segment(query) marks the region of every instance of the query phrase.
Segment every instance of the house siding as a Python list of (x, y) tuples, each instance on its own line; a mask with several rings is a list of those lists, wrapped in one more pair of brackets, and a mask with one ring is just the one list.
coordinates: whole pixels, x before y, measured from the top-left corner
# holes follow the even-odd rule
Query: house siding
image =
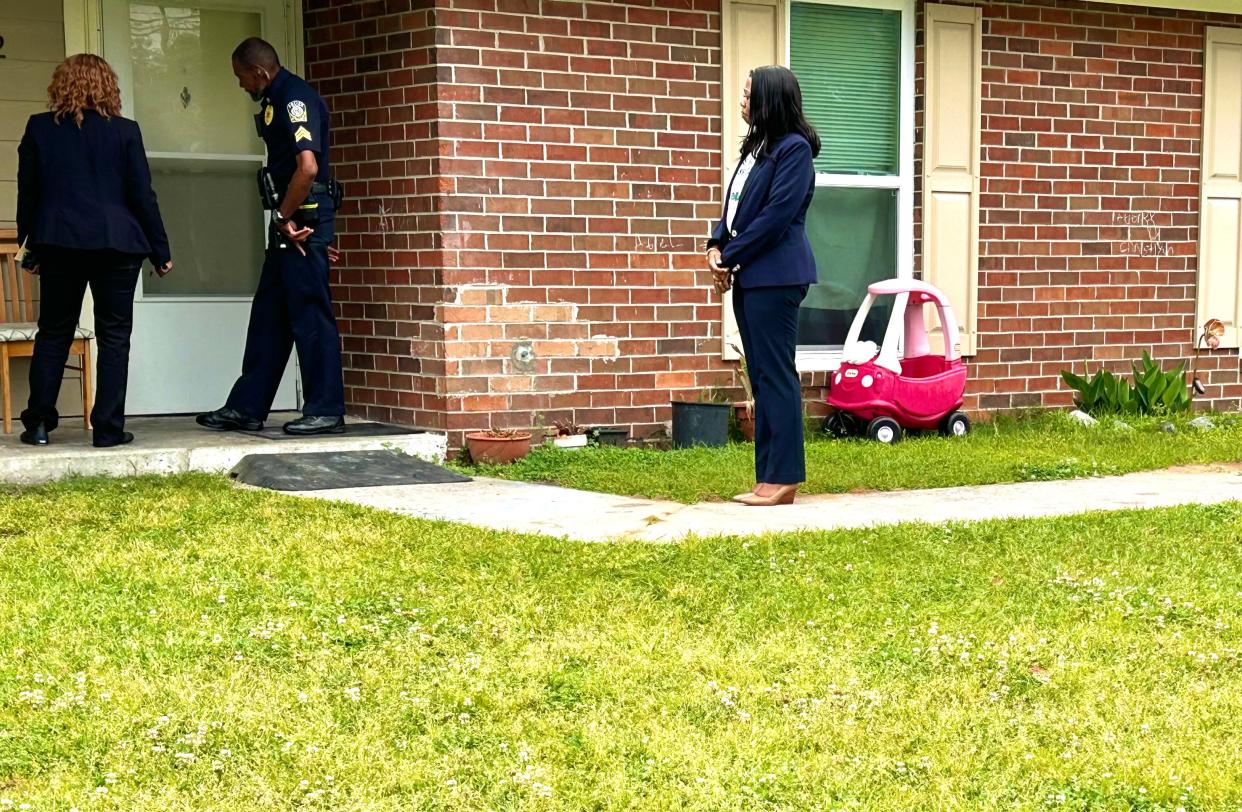
[[(1124, 372), (1145, 350), (1170, 365), (1189, 356), (1195, 329), (1204, 30), (1209, 25), (1242, 26), (1242, 17), (1059, 1), (984, 3), (979, 350), (971, 362), (967, 407), (977, 411), (1067, 405), (1072, 396), (1058, 377), (1062, 369), (1091, 372), (1103, 366)], [(1208, 391), (1199, 403), (1236, 410), (1242, 397), (1237, 351), (1221, 351), (1202, 357)], [(920, 3), (918, 17), (916, 159), (921, 169), (924, 20)]]
[[(466, 430), (564, 421), (632, 426), (637, 437), (657, 433), (669, 416), (669, 399), (736, 382), (733, 365), (721, 360), (721, 311), (700, 253), (709, 222), (720, 210), (721, 106), (718, 0), (351, 2), (306, 1), (308, 72), (334, 111), (337, 171), (351, 187), (339, 229), (345, 256), (334, 290), (341, 319), (351, 412), (448, 431), (455, 446)], [(1125, 368), (1145, 350), (1169, 362), (1188, 357), (1194, 332), (1204, 31), (1207, 25), (1242, 25), (1242, 16), (1148, 9), (1066, 0), (983, 3), (983, 128), (978, 353), (972, 358), (967, 407), (976, 412), (1067, 404), (1061, 369)], [(1236, 409), (1242, 399), (1236, 350), (1203, 357), (1209, 394), (1199, 402)], [(915, 268), (919, 268), (924, 3), (917, 3)], [(809, 410), (822, 403), (824, 374), (804, 377)]]

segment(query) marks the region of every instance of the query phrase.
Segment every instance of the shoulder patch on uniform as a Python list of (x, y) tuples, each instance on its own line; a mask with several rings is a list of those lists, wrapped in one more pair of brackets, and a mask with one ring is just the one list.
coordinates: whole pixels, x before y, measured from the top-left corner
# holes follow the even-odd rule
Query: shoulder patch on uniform
[(289, 101), (287, 108), (287, 112), (291, 123), (307, 122), (307, 109), (305, 103), (299, 100)]
[(274, 108), (270, 104), (265, 106), (264, 111), (264, 125), (271, 125), (274, 115)]
[(303, 140), (312, 141), (312, 134), (303, 126), (299, 126), (295, 132), (295, 142)]

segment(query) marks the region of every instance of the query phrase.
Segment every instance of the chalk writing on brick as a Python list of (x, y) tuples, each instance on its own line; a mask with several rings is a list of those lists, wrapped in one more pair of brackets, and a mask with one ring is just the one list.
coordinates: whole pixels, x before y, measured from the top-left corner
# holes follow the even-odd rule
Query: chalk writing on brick
[(1115, 254), (1143, 257), (1154, 257), (1171, 256), (1173, 252), (1170, 242), (1159, 240), (1159, 226), (1156, 212), (1114, 212), (1112, 216), (1113, 225), (1127, 227), (1129, 239), (1118, 242)]

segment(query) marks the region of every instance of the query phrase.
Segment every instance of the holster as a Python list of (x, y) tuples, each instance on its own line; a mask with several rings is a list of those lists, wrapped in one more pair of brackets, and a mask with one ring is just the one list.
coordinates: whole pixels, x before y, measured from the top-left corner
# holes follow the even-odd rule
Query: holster
[(266, 166), (258, 170), (256, 177), (260, 199), (265, 210), (275, 210), (279, 207), (281, 196), (273, 176)]

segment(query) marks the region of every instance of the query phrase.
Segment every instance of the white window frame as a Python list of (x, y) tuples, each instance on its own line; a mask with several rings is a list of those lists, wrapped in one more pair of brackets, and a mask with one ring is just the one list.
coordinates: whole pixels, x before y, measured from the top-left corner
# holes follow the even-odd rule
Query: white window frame
[[(887, 176), (816, 173), (816, 187), (893, 189), (897, 192), (897, 261), (896, 276), (907, 279), (913, 276), (914, 149), (915, 77), (915, 13), (914, 0), (791, 0), (785, 7), (785, 53), (787, 67), (791, 59), (792, 2), (897, 11), (901, 13), (901, 64), (899, 117), (899, 175)], [(842, 350), (841, 345), (798, 345), (796, 363), (799, 372), (833, 372), (840, 366)]]

